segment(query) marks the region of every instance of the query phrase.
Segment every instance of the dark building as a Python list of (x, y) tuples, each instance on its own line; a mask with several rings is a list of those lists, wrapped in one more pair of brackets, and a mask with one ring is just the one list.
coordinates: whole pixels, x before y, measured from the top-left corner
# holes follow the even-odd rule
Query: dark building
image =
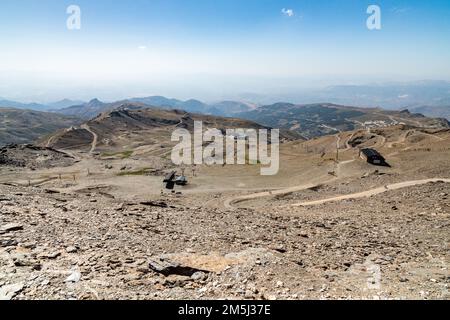
[(365, 148), (360, 150), (360, 154), (361, 158), (366, 159), (368, 163), (375, 165), (386, 166), (387, 164), (385, 159), (379, 152), (374, 149), (369, 148)]

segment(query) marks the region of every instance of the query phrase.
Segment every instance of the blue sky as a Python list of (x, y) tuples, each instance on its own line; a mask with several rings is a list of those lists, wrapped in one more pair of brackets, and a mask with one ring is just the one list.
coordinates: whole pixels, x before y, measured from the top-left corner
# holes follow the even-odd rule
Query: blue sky
[[(0, 0), (0, 96), (38, 100), (55, 99), (61, 97), (86, 98), (93, 94), (106, 99), (137, 95), (164, 94), (182, 98), (195, 96), (199, 98), (211, 99), (244, 92), (266, 92), (332, 83), (367, 83), (372, 81), (422, 79), (450, 79), (450, 1), (388, 0), (379, 1), (351, 0), (127, 0)], [(367, 7), (372, 4), (380, 5), (382, 15), (382, 29), (377, 31), (366, 29)], [(66, 7), (76, 3), (81, 9), (81, 30), (69, 31), (66, 27)]]

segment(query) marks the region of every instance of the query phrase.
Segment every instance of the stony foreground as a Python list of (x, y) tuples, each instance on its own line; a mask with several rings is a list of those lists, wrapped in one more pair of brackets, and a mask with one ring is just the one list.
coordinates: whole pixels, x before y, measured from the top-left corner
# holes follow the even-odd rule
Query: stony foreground
[(159, 200), (139, 203), (117, 201), (106, 194), (90, 193), (69, 195), (38, 188), (0, 185), (0, 299), (205, 299), (209, 298), (262, 299), (448, 299), (450, 220), (449, 184), (434, 183), (396, 191), (369, 198), (308, 208), (279, 208), (278, 204), (261, 209), (222, 210), (203, 207), (184, 206), (167, 196)]

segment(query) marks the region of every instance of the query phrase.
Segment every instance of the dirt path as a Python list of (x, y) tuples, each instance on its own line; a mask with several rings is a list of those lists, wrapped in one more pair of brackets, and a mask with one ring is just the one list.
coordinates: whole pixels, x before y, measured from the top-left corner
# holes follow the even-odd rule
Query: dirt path
[(399, 139), (388, 143), (386, 146), (389, 148), (393, 148), (393, 145), (396, 144), (400, 144), (405, 143), (406, 140), (411, 133), (415, 132), (414, 128), (413, 130), (409, 130), (405, 132), (405, 133), (401, 135)]
[(336, 137), (336, 147), (338, 151), (340, 148), (340, 143), (341, 139), (340, 134), (337, 134)]
[(438, 141), (443, 141), (446, 140), (438, 136), (436, 136), (432, 134), (424, 132), (420, 132), (420, 134), (428, 136)]
[(81, 128), (86, 130), (92, 134), (93, 135), (93, 139), (91, 144), (91, 148), (89, 152), (91, 155), (95, 150), (97, 145), (98, 139), (98, 135), (93, 131), (90, 128), (87, 124), (83, 124), (81, 127)]
[(386, 137), (382, 136), (383, 135), (376, 134), (372, 132), (371, 133), (371, 134), (379, 138), (379, 142), (378, 140), (375, 145), (372, 147), (376, 147), (380, 148), (383, 147), (386, 143)]
[(51, 145), (55, 138), (55, 136), (51, 136), (48, 140), (46, 144), (47, 149), (48, 148), (52, 146)]
[(352, 145), (351, 147), (349, 143), (351, 141), (358, 131), (356, 131), (352, 133), (346, 141), (345, 144), (346, 149), (344, 150), (348, 150), (352, 149)]
[(440, 179), (436, 178), (434, 179), (430, 179), (410, 181), (403, 182), (389, 185), (385, 186), (362, 192), (346, 195), (333, 197), (325, 199), (313, 201), (298, 203), (289, 206), (299, 207), (300, 206), (310, 206), (322, 204), (332, 202), (353, 199), (368, 197), (383, 193), (388, 191), (400, 189), (413, 186), (426, 184), (433, 182), (441, 182), (450, 183), (450, 179)]
[[(236, 197), (225, 200), (224, 204), (225, 208), (230, 209), (237, 209), (232, 205), (244, 201), (259, 198), (271, 196), (281, 195), (294, 192), (305, 190), (319, 186), (320, 184), (316, 184), (310, 183), (312, 184), (307, 184), (276, 190), (272, 191), (268, 191), (262, 192), (241, 196)], [(337, 179), (333, 178), (324, 182), (324, 183), (328, 183)]]

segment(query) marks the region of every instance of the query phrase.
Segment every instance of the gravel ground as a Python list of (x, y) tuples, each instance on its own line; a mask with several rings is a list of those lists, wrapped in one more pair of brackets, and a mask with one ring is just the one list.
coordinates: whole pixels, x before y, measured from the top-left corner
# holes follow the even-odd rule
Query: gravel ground
[(433, 183), (390, 192), (369, 198), (305, 208), (279, 207), (290, 202), (281, 198), (262, 208), (229, 210), (201, 206), (201, 198), (196, 206), (183, 204), (170, 195), (149, 203), (121, 202), (110, 197), (94, 193), (78, 194), (63, 194), (41, 188), (0, 185), (0, 299), (205, 299), (209, 298), (268, 299), (448, 299), (450, 222), (450, 185), (443, 183)]

